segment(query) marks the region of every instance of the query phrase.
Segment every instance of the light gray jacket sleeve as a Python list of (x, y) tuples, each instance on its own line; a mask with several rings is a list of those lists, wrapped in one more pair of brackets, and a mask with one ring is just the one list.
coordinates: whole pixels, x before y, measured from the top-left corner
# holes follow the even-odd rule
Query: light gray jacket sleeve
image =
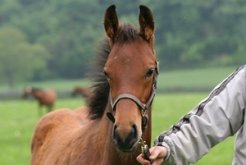
[(206, 99), (204, 100), (195, 108), (188, 114), (184, 116), (181, 120), (168, 131), (160, 135), (155, 142), (155, 145), (160, 145), (166, 147), (168, 150), (168, 154), (164, 161), (165, 165), (185, 165), (196, 162), (198, 160), (205, 154), (215, 145), (222, 141), (227, 137), (235, 134), (239, 130), (242, 125), (244, 120), (246, 99), (246, 69), (245, 65), (239, 68), (227, 78), (217, 86), (214, 89)]

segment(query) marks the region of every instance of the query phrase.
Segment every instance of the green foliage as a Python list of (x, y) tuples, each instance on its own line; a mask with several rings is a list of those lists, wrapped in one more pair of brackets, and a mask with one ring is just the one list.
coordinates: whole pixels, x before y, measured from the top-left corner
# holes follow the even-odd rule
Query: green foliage
[(17, 80), (21, 80), (29, 78), (33, 75), (35, 71), (39, 71), (45, 68), (46, 61), (45, 61), (49, 54), (43, 46), (38, 44), (32, 44), (28, 43), (24, 34), (16, 29), (15, 29), (11, 27), (5, 27), (0, 29), (0, 70), (1, 80), (6, 82), (12, 87), (14, 86)]
[[(157, 18), (156, 22), (159, 22), (157, 28), (157, 34), (162, 34), (157, 36), (157, 48), (159, 51), (159, 56), (164, 65), (161, 66), (166, 68), (171, 67), (175, 67), (206, 66), (211, 64), (216, 65), (243, 64), (245, 61), (234, 60), (234, 56), (238, 54), (239, 52), (238, 48), (243, 46), (246, 40), (245, 33), (246, 35), (245, 26), (246, 10), (245, 6), (246, 2), (242, 0), (231, 1), (229, 0), (207, 1), (185, 0), (187, 1), (173, 0), (169, 0), (154, 4), (154, 11)], [(226, 58), (231, 60), (221, 60), (221, 58)], [(245, 55), (245, 50), (243, 52)]]
[(239, 65), (245, 63), (245, 59), (246, 25), (246, 0), (225, 0), (207, 1), (187, 0), (183, 1), (179, 0), (157, 0), (153, 1), (143, 0), (133, 1), (129, 0), (119, 1), (91, 0), (24, 0), (1, 0), (0, 13), (0, 27), (8, 25), (24, 32), (27, 37), (27, 41), (33, 44), (42, 44), (51, 55), (48, 60), (47, 71), (40, 71), (35, 76), (27, 78), (37, 80), (41, 77), (50, 78), (82, 78), (87, 72), (97, 48), (98, 42), (104, 38), (103, 19), (103, 15), (106, 8), (112, 3), (116, 4), (121, 22), (130, 22), (138, 27), (138, 8), (139, 4), (144, 4), (150, 7), (154, 13), (156, 29), (156, 44), (157, 54), (159, 58), (161, 69), (198, 67), (202, 66), (233, 65)]

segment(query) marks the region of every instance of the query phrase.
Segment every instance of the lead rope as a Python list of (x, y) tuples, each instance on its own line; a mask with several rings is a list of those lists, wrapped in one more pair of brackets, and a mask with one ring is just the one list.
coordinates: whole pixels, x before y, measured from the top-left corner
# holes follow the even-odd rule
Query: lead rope
[(150, 158), (150, 154), (149, 147), (146, 143), (146, 141), (144, 141), (141, 137), (139, 141), (138, 143), (139, 143), (141, 148), (141, 152), (143, 155), (143, 156), (145, 159), (150, 161), (151, 162)]

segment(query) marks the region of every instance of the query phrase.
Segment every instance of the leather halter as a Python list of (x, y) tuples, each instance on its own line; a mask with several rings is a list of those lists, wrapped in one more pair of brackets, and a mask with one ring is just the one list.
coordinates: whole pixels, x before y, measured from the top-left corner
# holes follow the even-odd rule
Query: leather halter
[(156, 93), (156, 82), (154, 82), (152, 86), (152, 91), (150, 96), (147, 102), (145, 103), (141, 102), (137, 97), (129, 93), (124, 93), (119, 95), (119, 97), (118, 95), (114, 101), (112, 98), (110, 93), (110, 100), (111, 106), (113, 110), (114, 111), (117, 104), (121, 99), (129, 99), (136, 103), (139, 107), (140, 108), (142, 117), (145, 115), (147, 109), (150, 107)]
[[(141, 102), (137, 97), (129, 93), (123, 93), (119, 95), (113, 100), (113, 99), (111, 95), (111, 91), (110, 91), (109, 97), (112, 110), (115, 111), (116, 106), (118, 102), (122, 99), (129, 99), (136, 103), (140, 109), (141, 110), (142, 122), (143, 122), (142, 124), (143, 128), (145, 128), (147, 124), (148, 118), (147, 114), (146, 116), (146, 112), (150, 107), (151, 105), (153, 100), (156, 93), (156, 89), (157, 77), (159, 73), (159, 64), (157, 61), (157, 68), (156, 66), (155, 70), (152, 87), (152, 91), (150, 96), (146, 103)], [(113, 116), (112, 112), (107, 112), (107, 116), (114, 124), (115, 120), (114, 115)]]

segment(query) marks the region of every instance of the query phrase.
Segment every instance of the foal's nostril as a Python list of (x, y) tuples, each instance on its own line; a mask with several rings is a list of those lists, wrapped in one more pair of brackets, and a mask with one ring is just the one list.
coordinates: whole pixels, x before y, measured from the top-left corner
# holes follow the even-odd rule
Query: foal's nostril
[(114, 126), (113, 137), (118, 146), (120, 150), (125, 151), (131, 150), (136, 142), (137, 140), (137, 128), (135, 124), (134, 123), (131, 127), (130, 131), (126, 136), (122, 136), (117, 128), (117, 126)]
[(132, 126), (132, 130), (131, 133), (133, 138), (136, 138), (137, 136), (137, 127), (134, 123)]

